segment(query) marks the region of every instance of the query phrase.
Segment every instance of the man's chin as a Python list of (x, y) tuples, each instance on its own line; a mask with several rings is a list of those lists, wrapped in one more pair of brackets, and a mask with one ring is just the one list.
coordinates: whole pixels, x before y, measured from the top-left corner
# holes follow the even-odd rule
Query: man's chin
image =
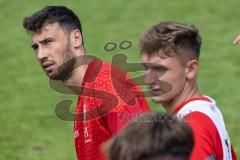
[(164, 96), (166, 95), (162, 95), (160, 96), (151, 96), (152, 101), (156, 103), (163, 103), (168, 101), (168, 97)]
[(46, 72), (46, 73), (49, 78), (49, 79), (54, 80), (61, 80), (61, 79), (56, 72), (52, 71), (53, 72)]

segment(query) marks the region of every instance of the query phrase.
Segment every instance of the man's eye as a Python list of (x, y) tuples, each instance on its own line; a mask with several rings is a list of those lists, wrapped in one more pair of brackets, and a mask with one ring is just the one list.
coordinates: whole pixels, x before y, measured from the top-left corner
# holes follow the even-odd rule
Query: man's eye
[(160, 72), (163, 72), (167, 70), (167, 68), (159, 67), (154, 67), (153, 69)]
[(158, 76), (165, 74), (167, 70), (166, 68), (159, 67), (155, 69), (154, 70), (154, 71), (157, 75), (158, 73)]
[(148, 66), (144, 65), (142, 65), (144, 70), (147, 70), (148, 68)]
[(50, 40), (46, 40), (46, 42), (45, 40), (43, 44), (45, 45), (49, 45), (54, 41)]
[(34, 51), (38, 49), (38, 47), (39, 46), (36, 45), (32, 46), (32, 47)]
[(52, 41), (46, 41), (45, 44), (47, 45), (51, 44)]

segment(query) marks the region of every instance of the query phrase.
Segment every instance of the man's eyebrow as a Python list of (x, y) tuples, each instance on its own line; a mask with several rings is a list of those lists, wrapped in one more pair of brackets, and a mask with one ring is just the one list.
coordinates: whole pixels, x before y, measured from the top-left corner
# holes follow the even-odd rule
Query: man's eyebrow
[(50, 37), (48, 37), (40, 41), (38, 42), (40, 43), (45, 43), (45, 42), (54, 40), (54, 38)]
[[(48, 41), (53, 41), (55, 39), (51, 37), (48, 37), (38, 42), (42, 44), (47, 42)], [(33, 49), (37, 47), (38, 45), (35, 43), (30, 46), (33, 48)]]
[(145, 67), (154, 67), (167, 68), (167, 67), (161, 64), (155, 63), (143, 63), (141, 64)]

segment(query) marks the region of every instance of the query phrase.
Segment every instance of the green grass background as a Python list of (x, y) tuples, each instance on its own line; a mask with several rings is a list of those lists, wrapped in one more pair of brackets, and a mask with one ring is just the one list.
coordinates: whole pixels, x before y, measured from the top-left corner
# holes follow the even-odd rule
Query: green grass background
[[(27, 16), (47, 5), (63, 5), (72, 9), (80, 16), (83, 26), (85, 46), (88, 52), (107, 61), (111, 61), (111, 57), (117, 53), (122, 52), (127, 54), (130, 62), (138, 62), (139, 58), (138, 39), (142, 32), (152, 25), (165, 20), (174, 20), (190, 24), (194, 24), (199, 28), (203, 41), (201, 56), (201, 67), (198, 79), (201, 90), (204, 94), (211, 96), (215, 98), (223, 114), (232, 142), (237, 154), (240, 155), (240, 115), (240, 46), (233, 45), (232, 42), (235, 36), (240, 33), (240, 13), (239, 8), (240, 4), (240, 0), (201, 0), (197, 1), (189, 0), (157, 0), (153, 1), (145, 0), (103, 0), (99, 1), (87, 0), (74, 1), (44, 0), (40, 1), (14, 0), (8, 1), (4, 0), (0, 0), (0, 115), (0, 160), (65, 160), (76, 159), (73, 138), (73, 123), (59, 120), (55, 115), (54, 109), (56, 104), (62, 99), (66, 98), (76, 100), (76, 97), (61, 94), (51, 89), (48, 83), (48, 79), (36, 62), (33, 52), (30, 47), (30, 36), (26, 33), (22, 27), (22, 23), (23, 17)], [(112, 41), (119, 44), (122, 40), (129, 40), (133, 42), (133, 47), (125, 51), (117, 50), (110, 52), (104, 51), (103, 47), (107, 42)], [(158, 110), (162, 107), (149, 101), (154, 110)]]

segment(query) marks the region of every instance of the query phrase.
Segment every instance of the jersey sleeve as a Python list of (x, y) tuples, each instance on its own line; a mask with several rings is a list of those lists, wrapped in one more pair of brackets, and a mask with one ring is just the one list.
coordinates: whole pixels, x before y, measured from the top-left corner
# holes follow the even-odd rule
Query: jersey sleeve
[(209, 118), (204, 114), (200, 112), (191, 112), (191, 113), (185, 116), (184, 119), (191, 127), (193, 131), (194, 139), (194, 143), (195, 143), (191, 156), (190, 160), (209, 159), (207, 158), (211, 159), (222, 160), (223, 158), (222, 146), (220, 136), (216, 127), (210, 118)]

